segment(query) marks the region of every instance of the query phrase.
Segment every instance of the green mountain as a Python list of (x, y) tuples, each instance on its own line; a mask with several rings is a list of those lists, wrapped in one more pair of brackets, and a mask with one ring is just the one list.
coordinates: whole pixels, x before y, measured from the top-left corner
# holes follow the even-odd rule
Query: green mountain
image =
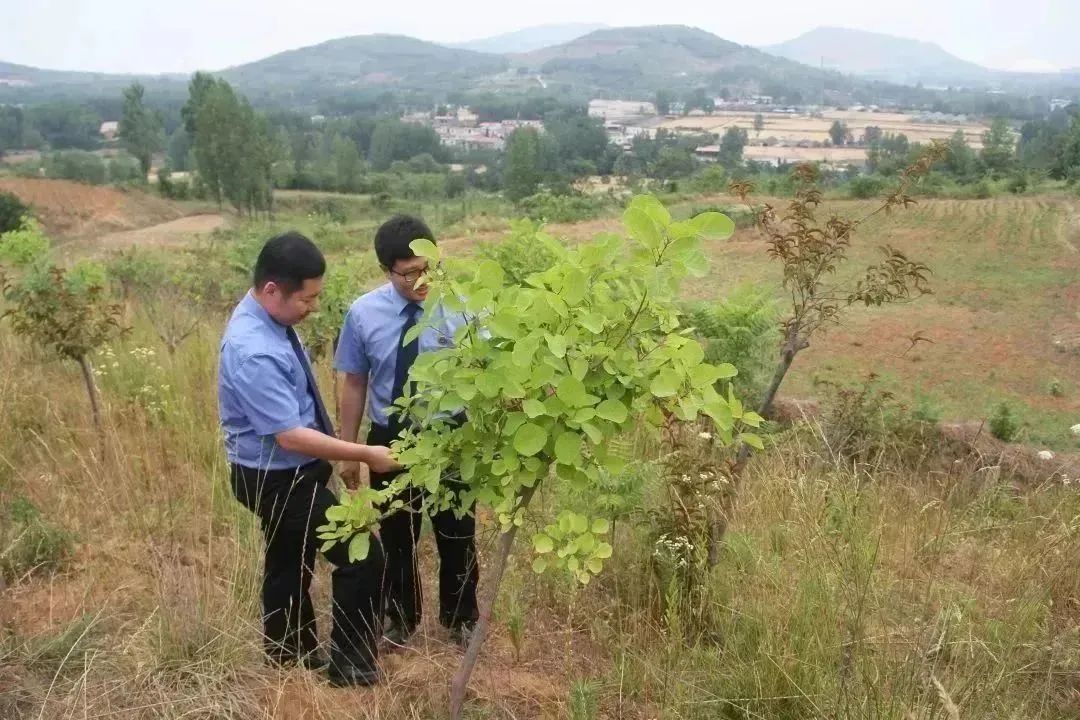
[(829, 71), (824, 71), (725, 40), (700, 29), (684, 26), (652, 26), (600, 30), (560, 45), (509, 57), (517, 68), (539, 74), (547, 82), (609, 96), (653, 93), (662, 88), (678, 92), (698, 88), (717, 93), (727, 91), (732, 95), (765, 94), (784, 98), (791, 102), (817, 102), (824, 96), (829, 102), (847, 102), (862, 96), (905, 93), (901, 88), (890, 88)]
[(313, 46), (283, 52), (261, 60), (221, 71), (221, 75), (244, 90), (295, 90), (306, 94), (331, 93), (345, 89), (383, 88), (390, 90), (448, 90), (471, 86), (503, 71), (509, 66), (507, 60), (500, 56), (447, 47), (409, 37), (392, 35), (367, 35), (336, 39)]

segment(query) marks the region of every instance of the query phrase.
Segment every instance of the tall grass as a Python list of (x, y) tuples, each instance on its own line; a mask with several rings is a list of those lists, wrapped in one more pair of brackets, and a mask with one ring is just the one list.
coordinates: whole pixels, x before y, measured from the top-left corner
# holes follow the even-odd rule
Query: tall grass
[[(661, 547), (681, 532), (661, 475), (667, 471), (651, 437), (629, 438), (614, 449), (633, 460), (625, 474), (609, 478), (603, 493), (573, 499), (581, 510), (613, 518), (617, 552), (609, 568), (586, 589), (561, 576), (535, 577), (526, 556), (515, 558), (494, 638), (481, 661), (470, 703), (471, 717), (690, 718), (1076, 718), (1080, 705), (1080, 494), (1059, 482), (1019, 489), (993, 474), (920, 470), (864, 462), (854, 466), (821, 452), (821, 436), (807, 431), (778, 436), (778, 447), (756, 461), (719, 566), (709, 574), (689, 555), (684, 567)], [(262, 539), (252, 517), (234, 502), (227, 487), (215, 406), (217, 320), (209, 320), (171, 359), (146, 327), (140, 327), (115, 350), (120, 362), (144, 362), (130, 347), (153, 348), (168, 380), (165, 413), (149, 409), (123, 387), (104, 383), (108, 442), (103, 455), (97, 451), (76, 370), (37, 354), (0, 329), (0, 518), (24, 501), (38, 509), (41, 522), (75, 539), (72, 552), (12, 574), (0, 597), (0, 718), (442, 718), (446, 684), (459, 655), (431, 621), (411, 651), (386, 658), (387, 682), (376, 690), (334, 690), (311, 673), (263, 666), (258, 635)], [(329, 628), (326, 571), (320, 567), (316, 601), (324, 634)], [(686, 458), (685, 473), (715, 470), (712, 457)], [(494, 532), (481, 509), (482, 549)]]

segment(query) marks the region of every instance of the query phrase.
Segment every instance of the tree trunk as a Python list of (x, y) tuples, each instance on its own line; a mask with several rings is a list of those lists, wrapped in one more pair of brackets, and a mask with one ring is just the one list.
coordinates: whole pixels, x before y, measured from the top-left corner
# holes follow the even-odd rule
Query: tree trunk
[[(452, 681), (450, 691), (450, 711), (452, 720), (461, 720), (468, 683), (476, 664), (483, 643), (490, 625), (493, 607), (496, 601), (518, 527), (513, 524), (510, 529), (500, 535), (492, 578), (479, 608), (479, 617), (465, 653)], [(535, 486), (526, 489), (522, 492), (519, 508), (526, 509), (540, 482)]]
[(89, 357), (84, 354), (78, 358), (78, 360), (83, 376), (91, 406), (93, 422), (97, 434), (104, 450), (104, 435), (101, 418), (100, 402), (96, 384), (94, 380), (93, 369)]
[[(740, 443), (736, 458), (730, 469), (730, 484), (721, 502), (721, 508), (711, 511), (708, 557), (708, 567), (713, 568), (719, 561), (720, 549), (737, 499), (745, 469), (750, 457), (751, 447), (745, 443)], [(767, 415), (782, 383), (798, 352), (809, 346), (808, 341), (799, 337), (797, 333), (790, 333), (781, 349), (781, 355), (769, 385), (764, 393), (756, 412), (763, 416)]]

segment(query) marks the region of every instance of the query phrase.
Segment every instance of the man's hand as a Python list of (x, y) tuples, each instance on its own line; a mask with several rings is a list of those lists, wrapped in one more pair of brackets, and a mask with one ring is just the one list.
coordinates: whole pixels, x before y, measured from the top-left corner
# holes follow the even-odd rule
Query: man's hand
[(385, 446), (368, 446), (369, 454), (365, 461), (372, 472), (384, 473), (402, 469), (402, 467), (391, 455), (391, 450)]
[(345, 486), (350, 490), (356, 490), (360, 483), (361, 471), (360, 463), (352, 462), (348, 462), (343, 464), (340, 470), (340, 475)]

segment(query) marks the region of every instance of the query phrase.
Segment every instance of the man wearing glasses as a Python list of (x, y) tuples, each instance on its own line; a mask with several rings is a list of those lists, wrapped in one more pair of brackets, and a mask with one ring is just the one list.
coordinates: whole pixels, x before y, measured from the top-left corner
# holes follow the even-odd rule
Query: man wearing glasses
[[(389, 446), (406, 426), (393, 409), (394, 401), (404, 395), (410, 369), (418, 354), (449, 346), (465, 318), (423, 305), (429, 290), (426, 284), (416, 285), (428, 270), (427, 260), (414, 254), (409, 243), (421, 237), (435, 242), (433, 233), (421, 219), (400, 214), (387, 221), (377, 230), (374, 245), (379, 264), (386, 273), (389, 282), (357, 299), (348, 310), (335, 355), (335, 368), (345, 374), (341, 400), (341, 439), (355, 441), (366, 405), (371, 423), (367, 444)], [(423, 493), (411, 488), (401, 498), (405, 506), (382, 521), (380, 534), (386, 562), (384, 593), (388, 623), (384, 636), (391, 645), (405, 646), (421, 620), (422, 594), (415, 549), (420, 534)], [(467, 644), (478, 615), (476, 596), (478, 574), (475, 545), (475, 519), (471, 514), (458, 519), (451, 510), (431, 514), (431, 519), (440, 561), (439, 580), (440, 620), (456, 643)], [(404, 335), (427, 312), (439, 313), (437, 322), (408, 345), (403, 344)], [(373, 489), (385, 488), (398, 473), (371, 472), (370, 480)], [(348, 474), (345, 482), (355, 487), (356, 475)]]

